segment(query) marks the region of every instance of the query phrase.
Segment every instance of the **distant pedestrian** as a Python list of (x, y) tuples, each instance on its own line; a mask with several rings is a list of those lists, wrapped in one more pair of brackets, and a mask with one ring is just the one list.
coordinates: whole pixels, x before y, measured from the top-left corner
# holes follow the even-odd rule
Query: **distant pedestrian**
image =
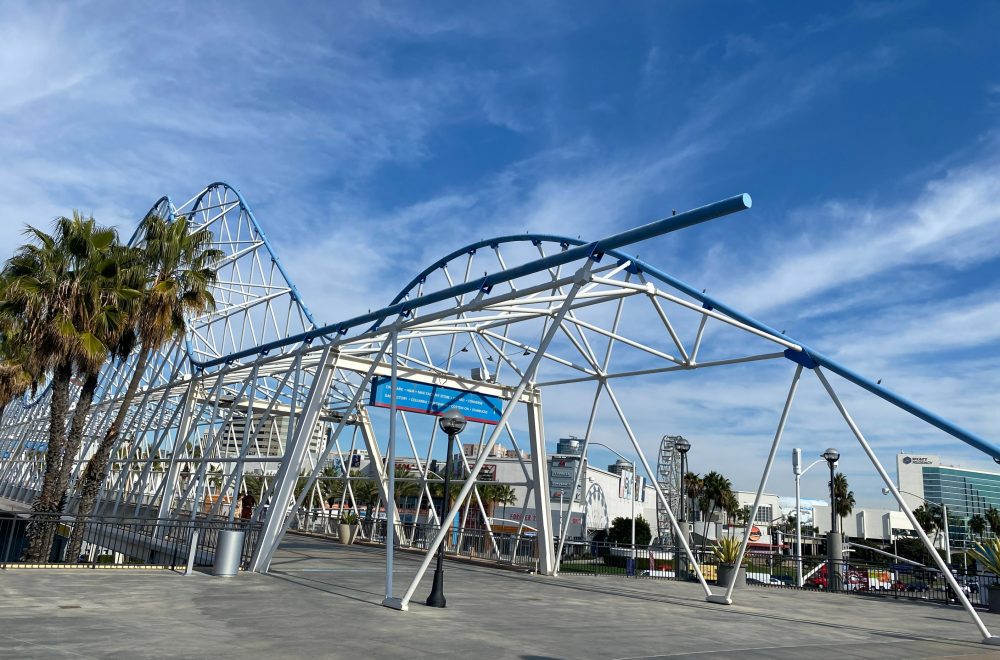
[(256, 500), (253, 495), (247, 492), (244, 492), (240, 500), (241, 506), (241, 511), (240, 518), (248, 520), (252, 517), (254, 507), (256, 504)]

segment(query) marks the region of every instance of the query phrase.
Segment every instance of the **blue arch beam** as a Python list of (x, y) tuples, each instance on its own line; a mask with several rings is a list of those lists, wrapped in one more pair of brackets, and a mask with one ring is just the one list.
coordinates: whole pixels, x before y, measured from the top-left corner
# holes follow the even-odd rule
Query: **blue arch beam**
[(349, 329), (370, 325), (375, 330), (388, 319), (413, 310), (465, 294), (580, 260), (613, 252), (618, 248), (748, 209), (753, 205), (750, 195), (742, 194), (660, 220), (552, 255), (513, 268), (487, 275), (483, 279), (459, 284), (422, 296), (417, 300), (393, 303), (384, 308), (337, 323), (317, 328), (280, 340), (211, 360), (199, 361), (191, 360), (195, 367), (205, 369), (293, 344), (310, 341), (323, 336), (346, 333)]
[[(586, 258), (604, 254), (617, 259), (630, 261), (637, 270), (723, 314), (765, 333), (788, 340), (802, 347), (802, 352), (795, 361), (809, 361), (826, 368), (883, 400), (924, 421), (1000, 462), (1000, 447), (859, 374), (822, 353), (713, 297), (620, 250), (626, 246), (750, 208), (753, 202), (748, 194), (736, 196), (663, 219), (593, 242), (555, 235), (535, 234), (504, 236), (476, 242), (455, 251), (431, 265), (407, 284), (388, 307), (344, 321), (321, 327), (220, 358), (199, 362), (191, 359), (196, 368), (206, 369), (289, 345), (310, 341), (325, 336), (345, 333), (351, 329), (372, 324), (375, 329), (387, 319), (417, 308)], [(451, 260), (482, 248), (506, 243), (526, 241), (535, 243), (548, 242), (559, 244), (569, 249), (485, 277), (480, 280), (460, 284), (404, 302), (405, 296), (432, 272), (447, 265)]]

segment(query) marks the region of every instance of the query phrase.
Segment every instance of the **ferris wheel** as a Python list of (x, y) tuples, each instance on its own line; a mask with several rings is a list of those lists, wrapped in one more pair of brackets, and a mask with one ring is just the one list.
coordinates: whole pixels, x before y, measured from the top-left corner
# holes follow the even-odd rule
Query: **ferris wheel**
[[(680, 455), (676, 448), (676, 442), (681, 436), (663, 435), (658, 455), (656, 475), (657, 481), (672, 511), (678, 511), (680, 503), (680, 464)], [(672, 547), (674, 543), (674, 534), (671, 527), (669, 515), (662, 502), (658, 497), (657, 502), (657, 543)]]

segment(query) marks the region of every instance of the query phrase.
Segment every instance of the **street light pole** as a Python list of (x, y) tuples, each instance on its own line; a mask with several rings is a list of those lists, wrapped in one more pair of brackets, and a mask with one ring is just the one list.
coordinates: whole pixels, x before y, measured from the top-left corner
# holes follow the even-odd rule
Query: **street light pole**
[[(450, 477), (451, 473), (450, 464), (452, 459), (454, 439), (466, 427), (466, 420), (460, 412), (454, 409), (449, 409), (439, 419), (440, 428), (446, 433), (448, 438), (443, 495), (440, 519), (442, 527), (446, 524), (451, 525), (451, 521), (444, 522), (449, 507), (450, 485)], [(443, 564), (445, 543), (443, 540), (438, 549), (436, 560), (436, 568), (431, 592), (427, 599), (426, 604), (431, 607), (446, 608), (446, 600), (443, 591), (443, 579), (444, 571)]]
[(635, 461), (627, 458), (615, 450), (605, 444), (591, 440), (588, 444), (590, 446), (596, 445), (604, 448), (630, 464), (632, 487), (630, 488), (631, 506), (631, 544), (632, 548), (631, 552), (632, 566), (634, 572), (636, 568), (636, 560), (637, 556), (636, 549), (636, 545), (635, 502), (635, 487), (637, 479)]
[(675, 541), (674, 562), (674, 570), (675, 578), (679, 578), (686, 574), (686, 566), (681, 565), (687, 562), (681, 551), (682, 546), (680, 535), (683, 535), (686, 542), (688, 530), (685, 513), (686, 505), (686, 492), (685, 483), (687, 471), (686, 455), (691, 446), (690, 442), (680, 435), (675, 441), (674, 447), (681, 457), (680, 502), (680, 516), (678, 522), (679, 534)]
[(796, 518), (796, 553), (797, 583), (799, 587), (803, 587), (803, 571), (801, 533), (801, 504), (800, 487), (801, 477), (813, 467), (825, 460), (822, 458), (816, 460), (803, 470), (801, 467), (801, 449), (796, 447), (793, 451), (793, 471), (795, 478)]
[(840, 453), (835, 448), (829, 448), (821, 455), (828, 463), (830, 471), (831, 519), (831, 530), (827, 537), (828, 562), (827, 573), (827, 588), (831, 591), (839, 591), (841, 586), (841, 577), (839, 569), (843, 556), (841, 537), (837, 527), (837, 514), (835, 484), (835, 466), (840, 457)]
[[(943, 502), (934, 502), (912, 492), (896, 489), (900, 492), (917, 498), (926, 503), (939, 507), (942, 511), (943, 533), (945, 547), (946, 561), (950, 566), (952, 560), (949, 526), (948, 521), (947, 506)], [(888, 495), (891, 491), (887, 488), (882, 488), (883, 495)]]

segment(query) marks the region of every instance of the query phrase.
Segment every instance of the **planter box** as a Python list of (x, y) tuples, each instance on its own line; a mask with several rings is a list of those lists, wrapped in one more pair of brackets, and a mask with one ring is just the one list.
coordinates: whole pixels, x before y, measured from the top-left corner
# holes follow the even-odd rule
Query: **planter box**
[(353, 543), (359, 531), (359, 524), (350, 525), (345, 523), (340, 523), (338, 529), (338, 540), (340, 544), (348, 545)]
[(740, 589), (746, 586), (746, 567), (742, 566), (738, 568), (732, 565), (719, 565), (717, 571), (717, 585), (721, 587), (726, 587), (734, 572), (737, 572), (736, 580), (734, 588)]

